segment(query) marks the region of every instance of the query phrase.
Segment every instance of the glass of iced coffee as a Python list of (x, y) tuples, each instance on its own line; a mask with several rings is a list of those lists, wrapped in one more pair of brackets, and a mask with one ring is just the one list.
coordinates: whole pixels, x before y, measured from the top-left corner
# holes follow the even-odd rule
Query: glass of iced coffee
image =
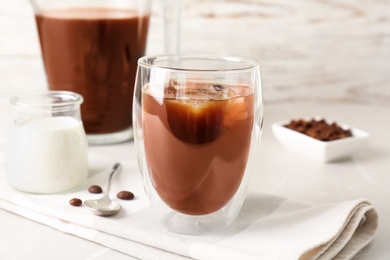
[(226, 228), (234, 221), (239, 212), (245, 196), (249, 178), (260, 141), (263, 117), (261, 86), (259, 67), (255, 61), (243, 58), (206, 55), (172, 55), (139, 58), (133, 106), (133, 124), (139, 164), (144, 180), (145, 189), (150, 199), (152, 207), (156, 208), (163, 224), (170, 231), (187, 234), (201, 234)]

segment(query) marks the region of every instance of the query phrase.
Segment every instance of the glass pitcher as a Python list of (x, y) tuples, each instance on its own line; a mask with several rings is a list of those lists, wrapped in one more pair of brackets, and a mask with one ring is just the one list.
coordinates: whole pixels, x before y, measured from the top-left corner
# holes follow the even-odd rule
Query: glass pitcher
[[(41, 47), (43, 61), (50, 90), (63, 90), (76, 92), (84, 97), (84, 103), (81, 108), (84, 126), (89, 144), (104, 144), (122, 142), (132, 138), (132, 104), (137, 60), (145, 54), (152, 1), (148, 0), (30, 0), (34, 10)], [(170, 54), (177, 53), (179, 45), (179, 30), (180, 0), (162, 0), (165, 42), (165, 53)]]

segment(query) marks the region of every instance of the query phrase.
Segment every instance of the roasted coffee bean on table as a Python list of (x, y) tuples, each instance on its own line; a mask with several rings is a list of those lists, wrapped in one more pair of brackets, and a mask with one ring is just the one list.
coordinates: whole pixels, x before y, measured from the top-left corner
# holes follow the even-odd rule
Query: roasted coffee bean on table
[(73, 198), (69, 201), (70, 205), (75, 206), (77, 207), (82, 205), (82, 200), (78, 198)]
[(134, 194), (132, 192), (128, 191), (121, 191), (117, 194), (117, 198), (124, 200), (132, 200), (134, 198)]
[(102, 193), (102, 188), (100, 186), (96, 185), (91, 185), (93, 186), (90, 186), (88, 190), (89, 192), (94, 194), (98, 194)]

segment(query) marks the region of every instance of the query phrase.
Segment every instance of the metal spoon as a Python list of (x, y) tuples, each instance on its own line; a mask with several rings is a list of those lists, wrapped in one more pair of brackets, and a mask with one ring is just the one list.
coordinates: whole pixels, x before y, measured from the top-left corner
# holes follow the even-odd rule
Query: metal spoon
[(108, 216), (112, 215), (116, 213), (121, 209), (121, 205), (113, 201), (109, 198), (109, 195), (111, 183), (112, 178), (115, 173), (121, 169), (121, 165), (117, 162), (113, 167), (112, 171), (110, 174), (107, 186), (107, 188), (102, 198), (95, 200), (85, 200), (84, 205), (88, 207), (94, 214), (101, 216)]

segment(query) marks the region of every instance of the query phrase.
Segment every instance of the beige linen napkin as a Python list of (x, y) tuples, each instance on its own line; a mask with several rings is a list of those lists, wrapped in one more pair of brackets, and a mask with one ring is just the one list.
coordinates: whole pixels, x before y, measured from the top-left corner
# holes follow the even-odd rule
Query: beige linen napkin
[(60, 230), (95, 242), (137, 258), (144, 259), (281, 259), (350, 259), (373, 239), (378, 223), (378, 215), (374, 207), (367, 200), (357, 200), (319, 205), (312, 205), (275, 196), (255, 193), (248, 194), (238, 218), (230, 228), (220, 232), (202, 236), (190, 236), (174, 234), (164, 230), (148, 205), (147, 199), (142, 186), (142, 181), (135, 161), (121, 162), (124, 169), (115, 177), (111, 191), (111, 197), (115, 198), (116, 193), (121, 190), (132, 190), (137, 198), (131, 201), (119, 201), (124, 209), (113, 217), (99, 217), (94, 215), (85, 207), (71, 207), (68, 202), (73, 196), (85, 200), (102, 196), (88, 193), (86, 189), (92, 184), (105, 185), (111, 168), (114, 162), (96, 155), (90, 155), (90, 173), (88, 181), (80, 190), (68, 194), (42, 195), (25, 194), (14, 190), (7, 183), (4, 167), (4, 162), (0, 161), (0, 208)]

